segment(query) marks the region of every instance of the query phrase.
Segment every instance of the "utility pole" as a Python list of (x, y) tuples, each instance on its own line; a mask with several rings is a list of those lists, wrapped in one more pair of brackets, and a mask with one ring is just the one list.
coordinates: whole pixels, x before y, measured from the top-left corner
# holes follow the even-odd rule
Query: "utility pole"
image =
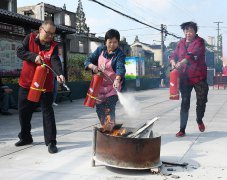
[(218, 22), (220, 21), (216, 22), (213, 23), (216, 23), (218, 27), (217, 28), (217, 34), (218, 32), (217, 37), (217, 56), (219, 61), (219, 56), (220, 52), (219, 54), (220, 50), (220, 43), (219, 45), (220, 40), (219, 36), (221, 36), (219, 34), (220, 28), (219, 24), (224, 22)]
[(164, 37), (163, 39), (164, 31), (164, 27), (162, 23), (161, 25), (161, 60), (160, 65), (163, 65), (164, 61)]
[(161, 60), (160, 65), (165, 65), (164, 62), (164, 42), (168, 33), (166, 25), (161, 24)]

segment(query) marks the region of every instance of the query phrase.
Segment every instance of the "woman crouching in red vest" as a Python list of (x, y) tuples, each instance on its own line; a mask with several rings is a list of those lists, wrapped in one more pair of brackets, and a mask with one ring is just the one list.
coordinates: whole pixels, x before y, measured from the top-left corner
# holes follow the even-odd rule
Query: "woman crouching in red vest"
[[(31, 134), (31, 120), (34, 110), (38, 104), (27, 100), (28, 93), (30, 88), (35, 71), (37, 66), (42, 64), (44, 62), (55, 70), (59, 74), (58, 79), (59, 83), (63, 83), (65, 79), (63, 75), (61, 62), (58, 56), (58, 50), (57, 43), (52, 40), (54, 36), (56, 28), (53, 22), (48, 20), (46, 21), (40, 26), (38, 34), (34, 33), (31, 33), (25, 37), (22, 46), (19, 46), (17, 50), (17, 56), (23, 60), (23, 64), (22, 71), (20, 76), (19, 85), (20, 86), (19, 91), (18, 101), (19, 117), (20, 122), (21, 130), (18, 136), (20, 140), (14, 146), (21, 146), (31, 144), (33, 141)], [(48, 147), (49, 153), (56, 153), (58, 150), (56, 146), (56, 126), (53, 108), (52, 109), (53, 97), (53, 73), (50, 71), (48, 71), (46, 79), (44, 86), (45, 92), (41, 94), (40, 102), (42, 110), (43, 118), (44, 135), (45, 143)], [(41, 51), (43, 56), (39, 56)]]

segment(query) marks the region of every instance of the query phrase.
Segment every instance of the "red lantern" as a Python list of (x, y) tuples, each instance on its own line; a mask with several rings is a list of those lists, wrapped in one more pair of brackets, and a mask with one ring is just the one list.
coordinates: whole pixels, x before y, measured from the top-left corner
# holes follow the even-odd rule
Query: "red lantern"
[(96, 103), (96, 100), (98, 100), (97, 98), (99, 91), (101, 85), (103, 81), (103, 77), (101, 73), (97, 73), (92, 76), (92, 80), (89, 87), (86, 98), (84, 102), (84, 106), (95, 108), (94, 107)]
[(41, 66), (37, 66), (33, 77), (32, 83), (30, 87), (29, 93), (27, 99), (30, 101), (35, 102), (39, 102), (41, 94), (46, 90), (43, 89), (47, 74), (47, 67), (46, 69), (45, 65), (39, 65)]
[(179, 84), (180, 80), (179, 78), (179, 74), (178, 70), (175, 69), (171, 71), (170, 74), (170, 99), (173, 100), (179, 100)]

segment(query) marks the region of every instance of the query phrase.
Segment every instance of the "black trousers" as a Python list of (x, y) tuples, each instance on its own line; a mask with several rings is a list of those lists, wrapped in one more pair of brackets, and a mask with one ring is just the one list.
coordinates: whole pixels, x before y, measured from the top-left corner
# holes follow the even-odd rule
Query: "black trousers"
[(107, 97), (105, 101), (100, 104), (96, 104), (96, 111), (101, 124), (102, 125), (104, 125), (106, 122), (108, 118), (110, 121), (115, 123), (115, 110), (116, 104), (118, 100), (118, 96), (116, 95), (112, 95), (114, 96)]
[(190, 85), (185, 85), (184, 83), (180, 83), (180, 89), (182, 101), (181, 101), (180, 120), (180, 130), (184, 132), (186, 128), (187, 124), (190, 105), (191, 92), (193, 88), (195, 89), (197, 101), (196, 106), (196, 113), (197, 117), (196, 120), (199, 125), (202, 121), (203, 116), (204, 118), (205, 108), (206, 110), (207, 97), (209, 89), (208, 85), (206, 81), (207, 80), (204, 80), (197, 83), (198, 84)]
[[(31, 120), (34, 110), (37, 106), (37, 103), (32, 102), (27, 100), (27, 98), (29, 90), (21, 87), (19, 89), (18, 100), (19, 118), (21, 129), (21, 130), (18, 136), (21, 139), (28, 140), (32, 138), (31, 133)], [(53, 101), (53, 93), (51, 92), (46, 92), (48, 93), (43, 93), (41, 96), (40, 103), (42, 111), (43, 121), (44, 136), (45, 144), (47, 145), (51, 142), (57, 143), (56, 142), (56, 126), (54, 113), (52, 105)]]

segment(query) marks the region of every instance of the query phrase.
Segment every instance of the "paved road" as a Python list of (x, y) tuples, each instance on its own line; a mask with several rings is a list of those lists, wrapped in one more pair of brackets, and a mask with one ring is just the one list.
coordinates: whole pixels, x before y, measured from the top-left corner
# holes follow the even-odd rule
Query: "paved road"
[[(165, 161), (183, 163), (185, 162), (189, 164), (186, 168), (178, 167), (174, 166), (170, 167), (163, 166), (162, 171), (164, 175), (159, 174), (155, 175), (150, 173), (150, 171), (140, 171), (116, 169), (104, 166), (100, 163), (96, 164), (96, 167), (91, 167), (92, 147), (92, 127), (98, 124), (95, 109), (90, 109), (83, 106), (83, 99), (75, 100), (71, 103), (66, 101), (55, 107), (55, 111), (58, 133), (58, 141), (59, 153), (55, 154), (49, 154), (43, 140), (42, 116), (41, 113), (34, 113), (32, 121), (32, 133), (34, 141), (32, 145), (21, 147), (15, 147), (14, 144), (17, 140), (17, 135), (19, 130), (18, 113), (13, 110), (14, 115), (8, 117), (0, 115), (0, 179), (75, 179), (149, 179), (158, 180), (179, 178), (185, 180), (192, 180), (196, 179), (203, 180), (227, 179), (227, 127), (226, 123), (227, 111), (227, 90), (214, 90), (210, 87), (209, 97), (209, 101), (207, 105), (207, 110), (204, 119), (206, 130), (204, 133), (199, 132), (196, 122), (195, 110), (196, 101), (194, 91), (191, 101), (190, 115), (188, 125), (186, 130), (187, 136), (183, 138), (176, 138), (175, 134), (179, 129), (179, 119), (180, 101), (172, 101), (168, 100), (168, 89), (158, 89), (143, 91), (132, 92), (131, 95), (134, 96), (141, 109), (134, 118), (128, 116), (120, 104), (117, 105), (117, 122), (129, 127), (138, 127), (150, 119), (156, 116), (160, 116), (160, 120), (154, 125), (154, 131), (159, 133), (162, 139), (161, 152), (161, 160)], [(174, 171), (168, 171), (167, 168), (172, 168)], [(172, 175), (166, 175), (172, 173)]]

